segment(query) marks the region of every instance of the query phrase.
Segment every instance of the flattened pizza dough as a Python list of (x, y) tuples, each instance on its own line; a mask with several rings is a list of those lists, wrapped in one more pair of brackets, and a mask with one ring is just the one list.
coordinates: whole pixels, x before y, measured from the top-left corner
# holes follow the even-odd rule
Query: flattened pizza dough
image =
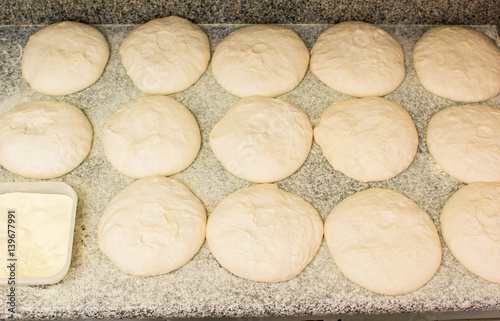
[(185, 169), (193, 162), (197, 155), (201, 144), (201, 138), (198, 124), (189, 110), (179, 102), (169, 97), (159, 96), (145, 96), (132, 101), (120, 109), (108, 120), (103, 129), (102, 140), (105, 154), (110, 163), (119, 171), (128, 176), (135, 178), (157, 175), (172, 175)]
[(255, 96), (240, 99), (212, 129), (209, 138), (210, 145), (215, 155), (229, 172), (239, 177), (254, 182), (265, 183), (281, 180), (291, 175), (303, 164), (307, 157), (312, 144), (313, 130), (308, 117), (301, 109), (290, 103), (279, 99), (264, 97)]
[(345, 199), (333, 208), (325, 223), (325, 238), (336, 265), (347, 278), (370, 291), (387, 295), (399, 295), (417, 290), (428, 282), (436, 272), (441, 262), (441, 245), (436, 228), (428, 214), (412, 201), (400, 193), (388, 189), (372, 188), (355, 194)]
[(395, 90), (402, 82), (405, 76), (404, 53), (398, 41), (385, 31), (368, 23), (356, 21), (350, 21), (334, 25), (322, 33), (311, 50), (311, 72), (317, 76), (320, 80), (333, 89), (342, 93), (356, 97), (383, 96)]
[(418, 143), (418, 135), (414, 124), (408, 112), (397, 103), (378, 97), (368, 97), (360, 99), (354, 99), (338, 102), (333, 104), (323, 112), (319, 123), (314, 131), (315, 140), (320, 146), (324, 154), (334, 169), (340, 171), (350, 177), (363, 182), (387, 180), (397, 175), (403, 171), (411, 164), (417, 151)]
[(65, 102), (47, 101), (37, 101), (13, 108), (0, 119), (0, 164), (9, 171), (22, 176), (39, 179), (49, 179), (61, 176), (76, 168), (87, 156), (91, 147), (93, 134), (91, 125), (82, 111), (78, 108)]
[(255, 95), (275, 97), (293, 90), (302, 80), (306, 72), (309, 62), (309, 51), (300, 37), (293, 31), (285, 27), (274, 25), (262, 25), (258, 24), (241, 28), (233, 32), (217, 45), (212, 61), (212, 71), (215, 78), (222, 87), (236, 96), (245, 97)]
[(238, 190), (226, 197), (209, 216), (207, 227), (207, 242), (212, 253), (222, 266), (237, 276), (255, 281), (270, 282), (277, 282), (289, 280), (299, 274), (311, 261), (320, 247), (323, 234), (323, 223), (318, 213), (312, 206), (299, 196), (280, 190), (275, 184), (262, 184)]
[(463, 187), (448, 200), (441, 213), (441, 227), (444, 239), (450, 250), (460, 263), (473, 273), (491, 282), (500, 283), (500, 183), (475, 183)]
[(500, 109), (486, 105), (466, 105), (449, 107), (439, 112), (430, 119), (427, 131), (427, 145), (430, 152), (436, 162), (446, 173), (460, 181), (469, 183), (474, 182), (500, 182)]
[(102, 33), (95, 28), (85, 24), (77, 22), (64, 21), (47, 26), (31, 36), (24, 49), (21, 66), (23, 76), (33, 89), (41, 93), (49, 95), (66, 95), (83, 90), (96, 82), (100, 77), (106, 65), (109, 55), (109, 50), (107, 42)]
[(170, 178), (156, 176), (140, 179), (127, 186), (112, 199), (104, 211), (98, 226), (98, 243), (101, 250), (112, 262), (118, 268), (128, 274), (136, 276), (147, 276), (158, 275), (170, 272), (184, 265), (197, 253), (204, 241), (205, 235), (206, 215), (205, 210), (200, 200), (183, 184)]
[(457, 101), (474, 102), (483, 101), (494, 97), (500, 93), (500, 49), (492, 40), (482, 33), (468, 28), (455, 26), (438, 26), (427, 31), (416, 44), (413, 53), (414, 66), (421, 84), (429, 91), (439, 96)]
[(140, 26), (132, 31), (123, 42), (119, 50), (122, 63), (128, 75), (139, 90), (148, 94), (169, 94), (178, 92), (186, 89), (193, 85), (201, 76), (207, 68), (210, 57), (209, 39), (202, 29), (186, 19), (174, 16), (155, 19)]

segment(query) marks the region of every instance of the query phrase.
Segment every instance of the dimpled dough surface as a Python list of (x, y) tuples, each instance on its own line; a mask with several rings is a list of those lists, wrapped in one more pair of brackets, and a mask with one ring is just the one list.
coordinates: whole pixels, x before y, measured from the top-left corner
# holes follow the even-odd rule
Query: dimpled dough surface
[(0, 164), (11, 172), (27, 177), (41, 179), (48, 179), (58, 177), (69, 172), (78, 166), (87, 156), (91, 147), (93, 134), (91, 125), (86, 117), (80, 109), (68, 103), (51, 101), (39, 101), (16, 107), (7, 112), (0, 121)]
[(292, 90), (300, 83), (306, 72), (309, 62), (309, 52), (302, 39), (293, 31), (285, 27), (274, 25), (251, 25), (234, 31), (217, 46), (212, 61), (212, 71), (215, 78), (222, 87), (234, 95), (241, 97), (256, 95), (275, 97)]
[(374, 292), (389, 295), (397, 295), (407, 293), (418, 289), (428, 282), (435, 274), (441, 262), (441, 245), (436, 228), (428, 214), (412, 201), (400, 193), (388, 189), (372, 188), (355, 194), (345, 199), (332, 210), (325, 223), (325, 238), (334, 260), (342, 273), (354, 282)]
[(449, 175), (463, 182), (500, 182), (500, 109), (486, 105), (466, 105), (449, 107), (434, 115), (429, 123), (427, 131), (427, 143), (429, 150), (437, 164)]
[(201, 139), (198, 124), (189, 110), (179, 102), (169, 97), (156, 95), (142, 97), (128, 103), (114, 114), (110, 118), (104, 126), (102, 134), (102, 142), (107, 159), (117, 170), (126, 175), (135, 178), (157, 175), (171, 175), (183, 170), (193, 162), (199, 151)]
[(416, 44), (413, 53), (414, 66), (421, 84), (428, 90), (436, 95), (457, 101), (470, 102), (483, 101), (496, 96), (500, 93), (500, 49), (492, 40), (482, 33), (468, 28), (456, 26), (438, 26), (427, 31)]
[(183, 18), (174, 16), (164, 18), (154, 19), (140, 26), (132, 31), (123, 42), (119, 51), (122, 63), (132, 81), (138, 89), (148, 94), (170, 94), (184, 90), (194, 84), (206, 70), (210, 57), (210, 50), (208, 37), (198, 26)]
[(333, 89), (348, 95), (357, 97), (378, 96), (386, 95), (396, 89), (401, 83), (405, 76), (404, 54), (400, 44), (387, 32), (370, 24), (357, 21), (349, 21), (334, 25), (322, 33), (311, 50), (311, 56), (310, 69), (320, 80)]
[(399, 174), (409, 166), (417, 152), (418, 142), (418, 136), (413, 122), (408, 112), (397, 103), (379, 97), (369, 97), (360, 99), (353, 99), (334, 103), (323, 112), (321, 119), (314, 131), (315, 140), (320, 146), (324, 154), (334, 169), (340, 171), (348, 176), (361, 181), (380, 181), (389, 179)]
[(271, 98), (254, 96), (240, 99), (212, 129), (210, 135), (210, 145), (214, 153), (228, 171), (239, 177), (250, 181), (262, 183), (272, 182), (284, 179), (292, 174), (303, 164), (307, 157), (312, 143), (313, 131), (308, 117), (301, 109), (292, 104), (282, 100)]
[(448, 200), (443, 209), (440, 218), (443, 238), (453, 254), (468, 270), (485, 279), (492, 282), (500, 283), (500, 183), (475, 183), (463, 187)]
[(33, 89), (41, 93), (49, 95), (67, 95), (84, 89), (95, 83), (100, 77), (106, 65), (109, 55), (108, 43), (102, 33), (95, 28), (85, 24), (76, 22), (65, 21), (50, 25), (40, 30), (30, 38), (24, 49), (21, 66), (23, 76)]
[(127, 186), (114, 197), (105, 209), (98, 227), (99, 247), (119, 269), (126, 273), (137, 276), (149, 276), (167, 273), (180, 267), (188, 262), (198, 251), (204, 241), (206, 217), (205, 210), (199, 199), (186, 187), (181, 183), (173, 179), (158, 176), (140, 179)]
[(274, 282), (286, 281), (298, 275), (310, 262), (318, 250), (323, 236), (323, 226), (322, 221), (316, 210), (312, 206), (299, 196), (280, 190), (275, 184), (262, 184), (238, 190), (226, 197), (210, 215), (207, 225), (207, 241), (211, 251), (221, 265), (236, 275), (253, 281)]

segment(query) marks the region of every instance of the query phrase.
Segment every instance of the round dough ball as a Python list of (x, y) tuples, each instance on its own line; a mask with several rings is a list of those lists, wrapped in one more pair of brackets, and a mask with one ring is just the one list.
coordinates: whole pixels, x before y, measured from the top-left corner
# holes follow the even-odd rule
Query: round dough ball
[(186, 264), (199, 250), (204, 241), (205, 236), (206, 216), (205, 210), (200, 200), (183, 184), (173, 179), (158, 176), (140, 179), (127, 186), (112, 199), (104, 211), (98, 226), (98, 243), (101, 250), (113, 263), (117, 267), (125, 273), (136, 276), (148, 276), (164, 274), (172, 271)]
[(135, 178), (157, 175), (167, 176), (180, 172), (189, 166), (195, 159), (200, 149), (201, 139), (198, 124), (189, 110), (176, 100), (165, 96), (147, 96), (133, 100), (117, 111), (107, 122), (103, 127), (102, 140), (105, 155), (111, 164), (120, 172), (130, 177)]
[(227, 170), (236, 176), (254, 182), (262, 183), (279, 181), (293, 174), (305, 161), (311, 148), (313, 133), (312, 127), (308, 117), (301, 109), (292, 104), (282, 100), (266, 97), (253, 96), (241, 99), (229, 109), (222, 119), (213, 128), (209, 137), (209, 143), (215, 155)]
[(310, 262), (314, 257), (320, 246), (323, 234), (323, 223), (317, 211), (312, 206), (299, 196), (280, 190), (275, 184), (262, 184), (238, 190), (225, 198), (210, 215), (207, 224), (207, 242), (212, 253), (222, 266), (237, 276), (255, 281), (270, 282), (279, 282), (288, 280), (299, 274)]
[(371, 24), (357, 21), (350, 21), (334, 25), (322, 33), (311, 50), (311, 72), (315, 75), (324, 83), (333, 89), (345, 94), (358, 97), (377, 96), (383, 96), (395, 90), (402, 82), (405, 76), (404, 53), (398, 41), (385, 31)]
[(193, 85), (201, 76), (207, 68), (210, 57), (210, 47), (207, 35), (197, 26), (186, 19), (174, 16), (164, 18), (154, 19), (140, 26), (132, 31), (123, 42), (119, 50), (122, 63), (128, 75), (138, 89), (147, 94), (169, 94), (178, 92), (186, 89)]
[(61, 176), (76, 168), (87, 156), (91, 147), (93, 134), (91, 125), (86, 117), (80, 109), (65, 102), (45, 101), (37, 101), (13, 108), (4, 115), (0, 121), (0, 164), (9, 171), (25, 177), (40, 179), (49, 179)]
[(469, 183), (474, 182), (500, 182), (500, 109), (485, 105), (468, 105), (466, 106), (455, 106), (444, 109), (433, 116), (429, 123), (427, 131), (427, 146), (436, 163), (448, 174), (458, 180)]
[(412, 201), (400, 193), (391, 190), (376, 188), (372, 188), (355, 194), (343, 200), (332, 210), (325, 223), (325, 239), (335, 262), (342, 273), (353, 282), (373, 292), (388, 295), (399, 295), (414, 291), (426, 284), (438, 270), (441, 260), (441, 245), (437, 230), (428, 214)]
[(491, 282), (500, 283), (500, 183), (475, 183), (463, 187), (448, 200), (441, 213), (441, 226), (443, 237), (451, 252), (463, 266), (473, 273)]
[(418, 135), (414, 124), (408, 112), (396, 103), (379, 97), (369, 97), (360, 99), (353, 99), (334, 103), (323, 112), (319, 123), (314, 131), (314, 137), (331, 165), (337, 170), (352, 178), (363, 182), (387, 180), (397, 175), (403, 171), (411, 164), (417, 151), (418, 143)]
[(474, 102), (486, 100), (496, 96), (500, 93), (500, 50), (492, 40), (480, 32), (463, 27), (453, 26), (440, 26), (428, 30), (416, 44), (413, 53), (414, 66), (421, 84), (430, 92), (439, 96), (457, 101)]
[(30, 37), (23, 53), (21, 67), (23, 77), (35, 91), (49, 95), (66, 95), (80, 91), (94, 84), (100, 77), (105, 67), (109, 57), (109, 50), (107, 42), (102, 33), (95, 28), (82, 23), (66, 21), (47, 26)]
[(245, 97), (256, 95), (275, 97), (293, 90), (301, 81), (306, 73), (309, 62), (309, 51), (300, 37), (293, 31), (285, 27), (274, 25), (251, 25), (234, 31), (217, 46), (212, 59), (212, 68), (213, 74), (218, 83), (225, 89), (236, 96)]

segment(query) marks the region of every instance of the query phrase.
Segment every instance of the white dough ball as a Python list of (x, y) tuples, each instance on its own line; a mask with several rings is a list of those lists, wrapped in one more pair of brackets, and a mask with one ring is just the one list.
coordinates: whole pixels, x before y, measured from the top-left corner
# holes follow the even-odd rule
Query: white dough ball
[(309, 62), (309, 51), (300, 37), (293, 31), (285, 27), (274, 25), (251, 25), (234, 31), (217, 46), (212, 59), (212, 71), (215, 78), (222, 87), (236, 96), (245, 97), (256, 95), (274, 97), (281, 95), (294, 89), (301, 81), (306, 73)]
[(324, 31), (317, 40), (311, 51), (311, 61), (310, 66), (311, 72), (315, 75), (324, 83), (333, 89), (342, 93), (356, 97), (383, 96), (395, 90), (402, 82), (405, 76), (404, 53), (398, 41), (385, 31), (368, 23), (356, 21), (350, 21), (337, 24)]
[(486, 105), (466, 105), (449, 107), (439, 112), (430, 119), (427, 131), (427, 146), (436, 163), (448, 174), (458, 180), (469, 183), (476, 182), (500, 182), (500, 109)]
[(439, 26), (428, 30), (416, 43), (413, 53), (414, 66), (421, 84), (430, 92), (439, 96), (457, 101), (472, 102), (483, 101), (494, 97), (500, 93), (500, 48), (489, 38), (481, 32), (458, 26)]
[(87, 156), (91, 147), (93, 134), (91, 125), (82, 111), (78, 108), (65, 102), (45, 101), (37, 101), (13, 108), (6, 113), (0, 120), (0, 164), (9, 171), (22, 176), (39, 179), (49, 179), (61, 176), (76, 168)]
[(352, 99), (334, 103), (323, 112), (319, 123), (314, 131), (314, 136), (325, 156), (334, 169), (340, 171), (350, 177), (363, 182), (387, 180), (399, 174), (407, 168), (413, 160), (418, 148), (418, 135), (414, 124), (408, 112), (397, 103), (378, 97), (369, 97), (358, 99)]
[(359, 285), (373, 292), (388, 295), (399, 295), (414, 291), (426, 284), (433, 276), (439, 268), (441, 260), (441, 245), (437, 230), (428, 214), (412, 201), (400, 193), (388, 189), (372, 188), (352, 195), (345, 199), (333, 208), (325, 223), (325, 239), (335, 262), (340, 271), (348, 278)]
[(463, 187), (448, 200), (441, 213), (441, 226), (443, 237), (451, 252), (463, 266), (473, 273), (491, 282), (500, 283), (500, 183), (475, 183)]
[(137, 178), (156, 175), (172, 175), (185, 169), (194, 161), (200, 149), (201, 139), (198, 124), (189, 110), (179, 102), (166, 96), (145, 96), (130, 102), (113, 114), (103, 127), (102, 142), (105, 154), (110, 163), (120, 172), (130, 177)]
[(278, 181), (290, 176), (303, 164), (307, 157), (312, 143), (313, 131), (308, 116), (299, 108), (292, 104), (282, 100), (268, 97), (253, 96), (241, 99), (229, 109), (222, 119), (214, 126), (210, 133), (209, 140), (210, 145), (215, 155), (227, 170), (236, 176), (253, 182), (264, 183)]
[(198, 252), (204, 241), (205, 236), (206, 216), (205, 210), (200, 200), (183, 184), (170, 178), (156, 176), (140, 179), (127, 186), (112, 199), (106, 208), (100, 220), (98, 228), (98, 243), (101, 250), (112, 262), (118, 268), (128, 274), (136, 276), (150, 276), (168, 273), (186, 264)]
[(66, 95), (80, 91), (94, 84), (100, 77), (106, 65), (109, 55), (109, 50), (107, 42), (102, 33), (95, 28), (82, 23), (66, 21), (47, 26), (31, 36), (24, 49), (21, 66), (23, 76), (33, 89), (41, 93), (49, 95)]
[(235, 191), (224, 199), (209, 216), (207, 227), (207, 242), (212, 253), (222, 266), (237, 276), (255, 281), (270, 282), (279, 282), (288, 280), (299, 274), (313, 259), (321, 244), (323, 233), (323, 223), (317, 211), (312, 206), (299, 196), (280, 190), (275, 184), (261, 184)]
[(207, 68), (210, 57), (210, 47), (208, 38), (201, 28), (186, 19), (175, 16), (155, 19), (140, 26), (132, 31), (123, 42), (119, 50), (122, 63), (128, 75), (138, 89), (147, 94), (172, 94), (186, 89), (191, 86), (200, 78)]

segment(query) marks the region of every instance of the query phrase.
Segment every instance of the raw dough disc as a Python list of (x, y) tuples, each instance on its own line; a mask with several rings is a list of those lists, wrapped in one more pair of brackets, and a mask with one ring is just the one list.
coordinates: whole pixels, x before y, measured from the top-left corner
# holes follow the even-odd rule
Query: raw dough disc
[(485, 105), (468, 105), (466, 106), (455, 106), (444, 109), (433, 116), (429, 123), (427, 131), (427, 145), (430, 152), (436, 162), (446, 173), (460, 181), (469, 183), (474, 182), (500, 182), (500, 109)]
[(227, 170), (236, 176), (254, 182), (264, 183), (281, 180), (291, 175), (303, 164), (307, 157), (312, 143), (313, 131), (308, 116), (299, 108), (292, 104), (282, 100), (266, 97), (254, 96), (241, 99), (235, 104), (213, 128), (209, 137), (209, 143), (215, 155)]
[(398, 41), (385, 31), (371, 24), (355, 21), (350, 21), (334, 25), (322, 33), (311, 50), (311, 58), (310, 69), (320, 80), (333, 89), (345, 94), (358, 97), (377, 96), (383, 96), (395, 90), (402, 82), (405, 76), (404, 53)]
[(436, 228), (428, 214), (412, 201), (400, 193), (388, 189), (372, 188), (355, 194), (343, 200), (332, 210), (325, 223), (325, 239), (335, 262), (342, 273), (352, 281), (373, 292), (388, 295), (397, 295), (407, 293), (418, 289), (427, 283), (437, 271), (441, 261), (441, 244)]
[(299, 196), (280, 190), (275, 184), (261, 184), (235, 191), (224, 199), (209, 216), (207, 227), (207, 242), (212, 253), (222, 266), (237, 276), (255, 281), (270, 282), (277, 282), (289, 280), (299, 274), (311, 261), (320, 247), (323, 234), (323, 226), (322, 221), (318, 213), (312, 206)]
[(213, 74), (218, 83), (225, 89), (236, 96), (245, 97), (256, 95), (274, 97), (293, 90), (302, 80), (306, 72), (309, 62), (309, 51), (300, 37), (293, 31), (285, 27), (273, 25), (252, 25), (234, 31), (217, 46), (212, 61), (212, 68)]
[(110, 163), (120, 172), (130, 177), (137, 178), (156, 175), (170, 175), (180, 172), (189, 166), (197, 156), (201, 142), (199, 127), (195, 119), (189, 110), (176, 100), (165, 96), (145, 96), (132, 101), (120, 109), (108, 120), (103, 129), (102, 140), (105, 154)]
[(406, 169), (412, 162), (416, 153), (418, 145), (418, 135), (414, 124), (408, 112), (396, 103), (379, 97), (368, 97), (360, 99), (354, 99), (338, 102), (333, 104), (323, 112), (321, 119), (314, 131), (315, 140), (320, 146), (324, 154), (334, 169), (340, 171), (350, 177), (363, 182), (387, 180), (397, 175)]
[(122, 63), (128, 75), (139, 90), (148, 94), (169, 94), (185, 90), (196, 82), (206, 70), (210, 57), (210, 49), (208, 37), (200, 28), (184, 18), (171, 16), (164, 18), (154, 19), (140, 26), (132, 31), (123, 42), (119, 50)]
[(492, 40), (480, 32), (463, 27), (451, 26), (442, 26), (432, 28), (425, 33), (416, 44), (413, 53), (414, 66), (421, 84), (429, 91), (436, 95), (457, 101), (472, 102), (482, 101), (494, 97), (500, 93), (500, 50)]
[(90, 86), (99, 79), (106, 65), (109, 55), (108, 45), (102, 33), (95, 28), (82, 23), (66, 21), (47, 26), (30, 37), (23, 53), (21, 67), (23, 76), (33, 89), (41, 93), (49, 95), (66, 95), (80, 91)]
[(91, 125), (86, 117), (80, 109), (65, 102), (45, 101), (37, 101), (11, 109), (0, 119), (0, 164), (5, 168), (15, 174), (31, 178), (44, 179), (51, 179), (66, 174), (78, 166), (87, 156), (91, 147), (93, 134)]
[(441, 213), (441, 226), (443, 237), (451, 252), (463, 266), (473, 273), (491, 282), (500, 283), (500, 183), (475, 183), (463, 187), (448, 200)]
[(101, 250), (113, 263), (117, 267), (124, 272), (136, 276), (149, 276), (162, 274), (170, 272), (184, 265), (197, 253), (204, 241), (205, 236), (206, 216), (205, 210), (200, 200), (185, 186), (174, 179), (156, 176), (140, 179), (127, 186), (112, 199), (104, 211), (98, 226), (98, 243)]

